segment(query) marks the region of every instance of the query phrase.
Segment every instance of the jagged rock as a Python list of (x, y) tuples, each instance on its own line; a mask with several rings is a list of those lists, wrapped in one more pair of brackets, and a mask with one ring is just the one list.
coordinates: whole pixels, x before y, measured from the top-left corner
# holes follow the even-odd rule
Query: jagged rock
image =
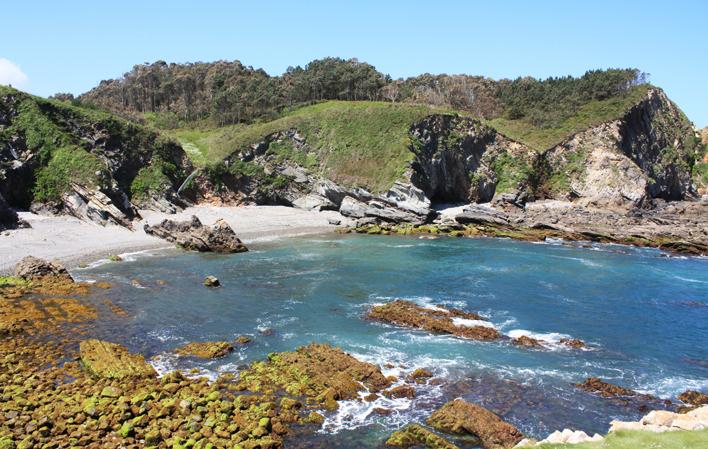
[(409, 377), (413, 382), (420, 383), (425, 383), (427, 379), (433, 377), (433, 373), (426, 369), (422, 368), (418, 368), (411, 373)]
[(411, 424), (398, 431), (393, 432), (386, 442), (386, 446), (392, 446), (404, 448), (408, 448), (416, 446), (423, 446), (429, 449), (460, 449), (442, 437), (417, 424)]
[(392, 187), (388, 190), (384, 196), (386, 200), (394, 204), (399, 208), (421, 216), (427, 216), (430, 212), (430, 207), (431, 203), (429, 199), (422, 190), (410, 184), (396, 181)]
[(538, 348), (543, 346), (541, 341), (525, 335), (521, 336), (513, 339), (512, 342), (516, 345), (525, 347), (530, 348)]
[(679, 395), (678, 399), (683, 402), (695, 406), (700, 406), (708, 404), (708, 395), (697, 391), (691, 390), (687, 390)]
[(614, 420), (610, 423), (610, 432), (622, 430), (637, 430), (659, 432), (682, 430), (692, 431), (706, 429), (708, 428), (708, 405), (703, 406), (683, 414), (657, 410), (650, 412), (637, 422), (626, 422)]
[(560, 343), (570, 347), (574, 349), (581, 349), (586, 347), (586, 345), (583, 341), (579, 339), (567, 338), (562, 338), (561, 340), (560, 338)]
[(398, 223), (422, 223), (423, 219), (415, 214), (398, 209), (378, 200), (371, 200), (368, 204), (365, 214), (368, 217), (373, 217), (387, 222)]
[(151, 226), (146, 224), (144, 228), (145, 232), (175, 243), (184, 249), (205, 252), (235, 253), (249, 251), (244, 244), (238, 239), (233, 230), (223, 219), (218, 220), (212, 228), (202, 224), (198, 217), (192, 216), (191, 221), (179, 222), (165, 219), (161, 223)]
[(215, 342), (192, 342), (175, 350), (176, 353), (183, 356), (190, 356), (207, 359), (212, 359), (222, 357), (233, 351), (233, 346), (227, 342), (221, 341)]
[(390, 398), (405, 398), (412, 399), (416, 396), (415, 390), (412, 386), (408, 385), (400, 385), (387, 390), (382, 393), (385, 397)]
[(47, 277), (58, 277), (67, 279), (73, 281), (73, 279), (66, 268), (57, 262), (50, 262), (31, 256), (26, 256), (17, 263), (14, 269), (15, 276), (28, 280), (35, 279), (39, 279)]
[(461, 224), (481, 224), (490, 223), (496, 225), (505, 225), (509, 224), (506, 214), (489, 207), (474, 205), (464, 208), (463, 212), (455, 217), (456, 221)]
[(347, 196), (342, 199), (339, 211), (342, 215), (349, 217), (356, 218), (361, 218), (365, 217), (368, 206), (367, 204), (356, 199), (350, 196)]
[[(103, 225), (110, 223), (126, 227), (131, 227), (131, 222), (128, 216), (121, 210), (117, 208), (109, 197), (99, 190), (95, 189), (88, 189), (72, 182), (70, 191), (65, 193), (62, 197), (64, 211), (78, 218), (94, 222)], [(138, 216), (137, 211), (133, 211), (133, 216)]]
[(636, 396), (637, 394), (635, 391), (606, 382), (598, 378), (589, 378), (584, 381), (585, 382), (574, 385), (578, 388), (591, 393), (595, 393), (607, 398), (621, 396)]
[(153, 377), (157, 375), (153, 367), (148, 364), (141, 355), (131, 354), (124, 346), (108, 342), (95, 339), (85, 340), (80, 343), (80, 353), (81, 361), (86, 369), (95, 376), (103, 378), (116, 379), (120, 379), (134, 377)]
[(317, 182), (314, 191), (319, 195), (326, 198), (337, 207), (340, 207), (345, 197), (349, 195), (349, 192), (345, 189), (337, 184), (329, 180), (324, 179)]
[(457, 399), (447, 403), (433, 413), (428, 419), (428, 423), (436, 429), (454, 433), (465, 433), (473, 435), (479, 438), (486, 449), (506, 449), (514, 447), (523, 438), (523, 434), (515, 427), (488, 410), (478, 405), (469, 403), (461, 399)]
[(204, 286), (209, 287), (219, 287), (220, 283), (219, 279), (212, 275), (209, 275), (204, 279), (203, 284)]
[(450, 334), (464, 338), (483, 340), (494, 340), (500, 338), (501, 334), (490, 325), (485, 325), (486, 321), (480, 316), (476, 314), (437, 306), (426, 308), (406, 300), (398, 300), (385, 304), (372, 307), (367, 314), (368, 318), (402, 326), (411, 327), (435, 333), (441, 333)]
[(300, 209), (321, 211), (324, 210), (337, 210), (337, 206), (331, 201), (327, 198), (323, 196), (316, 194), (308, 194), (304, 196), (297, 199), (293, 202), (293, 206)]

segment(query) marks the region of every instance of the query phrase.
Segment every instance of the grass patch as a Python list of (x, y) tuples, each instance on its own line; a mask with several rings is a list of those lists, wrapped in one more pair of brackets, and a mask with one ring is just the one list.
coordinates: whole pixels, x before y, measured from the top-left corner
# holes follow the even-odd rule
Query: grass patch
[(532, 447), (542, 449), (657, 449), (695, 449), (708, 447), (708, 430), (696, 431), (675, 431), (671, 432), (657, 433), (646, 431), (625, 431), (611, 432), (602, 442), (592, 442), (577, 444), (545, 444)]
[(130, 188), (132, 197), (136, 199), (146, 199), (152, 194), (163, 194), (172, 187), (168, 174), (174, 174), (176, 168), (173, 164), (158, 160), (153, 160), (150, 166), (140, 169), (137, 175), (133, 180)]
[[(496, 193), (502, 193), (516, 190), (520, 182), (527, 180), (531, 173), (531, 169), (526, 162), (519, 158), (515, 158), (508, 153), (501, 153), (492, 161), (492, 168), (495, 173), (497, 178)], [(471, 179), (471, 183), (474, 185), (478, 184), (479, 180)]]
[(349, 186), (360, 186), (377, 192), (387, 190), (396, 179), (400, 178), (414, 155), (409, 149), (410, 141), (408, 133), (411, 125), (432, 113), (444, 113), (449, 111), (427, 106), (378, 102), (365, 102), (329, 101), (297, 109), (276, 120), (248, 125), (238, 125), (215, 129), (183, 129), (169, 132), (182, 143), (190, 145), (190, 156), (196, 155), (195, 164), (210, 164), (220, 161), (234, 152), (259, 142), (272, 133), (296, 128), (305, 138), (311, 149), (311, 154), (303, 153), (283, 145), (271, 145), (270, 150), (279, 157), (290, 158), (339, 183)]
[(72, 182), (88, 187), (94, 187), (98, 185), (101, 174), (106, 168), (101, 159), (77, 146), (65, 146), (54, 151), (47, 166), (42, 168), (38, 171), (34, 193), (35, 200), (42, 201), (59, 200), (62, 194), (70, 190)]
[(550, 148), (574, 134), (607, 121), (621, 117), (632, 105), (638, 102), (645, 96), (649, 86), (637, 86), (625, 96), (593, 101), (581, 106), (575, 114), (564, 120), (556, 127), (536, 127), (526, 119), (513, 120), (506, 118), (496, 118), (485, 122), (505, 135), (534, 149), (540, 151)]
[(22, 278), (18, 277), (11, 276), (7, 277), (0, 276), (0, 288), (10, 287), (23, 286), (28, 286), (30, 282)]

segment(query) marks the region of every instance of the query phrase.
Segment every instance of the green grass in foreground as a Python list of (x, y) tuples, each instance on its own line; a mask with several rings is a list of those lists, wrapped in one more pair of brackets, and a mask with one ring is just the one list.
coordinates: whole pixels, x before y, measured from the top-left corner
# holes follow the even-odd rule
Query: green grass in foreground
[(531, 447), (543, 449), (708, 449), (708, 430), (700, 431), (681, 431), (658, 433), (646, 431), (625, 431), (611, 432), (602, 442), (593, 442), (578, 444), (546, 444)]
[(306, 139), (313, 153), (306, 156), (307, 164), (314, 170), (344, 185), (365, 187), (374, 191), (381, 191), (386, 189), (403, 174), (413, 156), (408, 147), (410, 143), (408, 132), (411, 125), (430, 114), (450, 112), (427, 106), (378, 102), (360, 102), (330, 101), (301, 108), (273, 121), (205, 130), (182, 129), (169, 132), (178, 139), (196, 164), (203, 165), (218, 162), (234, 152), (259, 141), (271, 133), (296, 128)]
[(562, 122), (560, 126), (551, 128), (538, 128), (524, 119), (512, 120), (501, 118), (491, 119), (486, 123), (508, 137), (525, 144), (536, 150), (542, 151), (559, 143), (567, 137), (591, 127), (619, 117), (634, 104), (640, 101), (646, 94), (648, 86), (638, 86), (627, 95), (623, 97), (616, 97), (600, 101), (593, 101), (584, 105), (572, 116)]

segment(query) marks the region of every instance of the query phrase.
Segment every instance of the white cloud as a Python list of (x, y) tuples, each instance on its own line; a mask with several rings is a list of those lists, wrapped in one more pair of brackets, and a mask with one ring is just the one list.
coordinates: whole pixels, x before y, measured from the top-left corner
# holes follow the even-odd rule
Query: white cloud
[(17, 88), (22, 88), (26, 87), (28, 80), (27, 76), (18, 66), (8, 59), (0, 58), (0, 85), (11, 85)]

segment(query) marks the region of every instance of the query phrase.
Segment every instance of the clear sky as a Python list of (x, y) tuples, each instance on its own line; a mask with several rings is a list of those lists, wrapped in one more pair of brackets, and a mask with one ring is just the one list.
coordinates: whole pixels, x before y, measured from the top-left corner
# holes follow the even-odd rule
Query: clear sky
[(636, 1), (541, 1), (460, 1), (443, 0), (369, 1), (208, 1), (61, 1), (5, 0), (1, 8), (0, 80), (44, 97), (57, 92), (83, 93), (103, 79), (119, 77), (135, 64), (162, 59), (171, 62), (238, 60), (247, 65), (264, 68), (269, 74), (278, 75), (291, 65), (303, 65), (313, 59), (327, 56), (356, 57), (397, 78), (425, 73), (465, 73), (500, 78), (523, 76), (579, 75), (591, 68), (636, 67), (651, 74), (651, 82), (665, 89), (697, 126), (708, 126), (708, 0)]

